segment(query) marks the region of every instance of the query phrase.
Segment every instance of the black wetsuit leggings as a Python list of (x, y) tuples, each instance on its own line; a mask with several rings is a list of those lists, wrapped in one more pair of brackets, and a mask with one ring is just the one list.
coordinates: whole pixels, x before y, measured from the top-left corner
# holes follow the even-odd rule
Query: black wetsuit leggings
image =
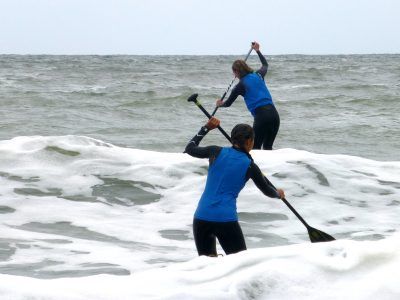
[(227, 255), (245, 250), (246, 250), (246, 246), (244, 237), (238, 221), (228, 222), (213, 222), (196, 219), (193, 220), (193, 230), (196, 247), (199, 255), (213, 256), (217, 256), (216, 243), (216, 238), (217, 238), (221, 246)]
[(268, 105), (256, 108), (255, 112), (253, 128), (255, 133), (254, 149), (258, 149), (271, 150), (276, 136), (278, 132), (280, 124), (280, 120), (279, 115), (274, 105)]

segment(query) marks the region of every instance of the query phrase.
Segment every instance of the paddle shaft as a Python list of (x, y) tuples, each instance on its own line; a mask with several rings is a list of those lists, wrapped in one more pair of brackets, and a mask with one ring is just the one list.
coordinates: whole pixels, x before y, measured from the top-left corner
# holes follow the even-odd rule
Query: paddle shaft
[[(223, 100), (230, 89), (232, 85), (236, 78), (236, 75), (232, 80), (228, 87), (224, 93), (221, 98), (221, 100)], [(246, 62), (249, 57), (253, 49), (252, 46), (249, 51), (244, 60), (244, 62), (245, 60)], [(217, 105), (211, 115), (212, 116), (214, 116), (217, 111), (219, 107)]]
[(284, 197), (283, 199), (281, 199), (289, 208), (303, 224), (306, 228), (310, 228), (310, 226), (308, 224), (300, 215), (291, 205)]
[[(196, 101), (193, 101), (200, 109), (210, 120), (212, 117), (207, 111), (200, 103), (198, 100), (194, 100)], [(231, 139), (224, 129), (220, 126), (217, 126), (218, 130), (227, 138), (230, 143), (232, 143)]]

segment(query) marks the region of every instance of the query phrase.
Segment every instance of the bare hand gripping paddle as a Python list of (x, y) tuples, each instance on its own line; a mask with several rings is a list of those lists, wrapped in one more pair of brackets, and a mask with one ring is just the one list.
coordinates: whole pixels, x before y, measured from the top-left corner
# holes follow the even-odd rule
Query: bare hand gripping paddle
[[(296, 216), (302, 223), (306, 228), (307, 229), (310, 240), (312, 243), (321, 242), (326, 242), (335, 240), (335, 238), (328, 234), (312, 227), (308, 224), (292, 206), (286, 199), (281, 199)], [(194, 94), (187, 98), (188, 102), (194, 102), (200, 109), (209, 119), (212, 117), (207, 111), (200, 103), (197, 99), (198, 95), (199, 94)], [(222, 127), (218, 126), (219, 131), (225, 136), (230, 143), (232, 143), (232, 142), (229, 136)]]

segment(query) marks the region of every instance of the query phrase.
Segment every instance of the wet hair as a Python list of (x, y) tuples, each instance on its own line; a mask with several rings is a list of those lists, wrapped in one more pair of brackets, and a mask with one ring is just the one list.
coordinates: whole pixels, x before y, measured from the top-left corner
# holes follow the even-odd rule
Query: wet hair
[(243, 60), (236, 60), (232, 65), (232, 71), (238, 73), (238, 77), (241, 78), (242, 78), (248, 74), (253, 72), (253, 69), (249, 67), (245, 61)]
[(249, 153), (245, 150), (245, 144), (248, 139), (254, 140), (254, 131), (252, 127), (250, 125), (246, 124), (238, 124), (232, 129), (231, 134), (231, 136), (232, 144), (236, 146), (246, 153), (252, 161), (252, 159)]

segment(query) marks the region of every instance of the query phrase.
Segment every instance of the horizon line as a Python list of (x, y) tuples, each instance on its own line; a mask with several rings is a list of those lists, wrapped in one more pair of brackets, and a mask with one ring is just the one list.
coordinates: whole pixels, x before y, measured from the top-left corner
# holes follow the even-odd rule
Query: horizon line
[[(64, 53), (0, 53), (1, 56), (240, 56), (246, 53), (236, 54), (129, 54), (117, 53), (109, 54), (101, 53), (103, 54), (93, 53), (66, 54)], [(340, 56), (363, 55), (399, 55), (400, 52), (373, 52), (369, 53), (330, 53), (326, 54), (316, 53), (296, 53), (274, 54), (269, 54), (263, 53), (264, 55), (273, 56)], [(251, 56), (258, 56), (255, 54), (251, 54)]]

